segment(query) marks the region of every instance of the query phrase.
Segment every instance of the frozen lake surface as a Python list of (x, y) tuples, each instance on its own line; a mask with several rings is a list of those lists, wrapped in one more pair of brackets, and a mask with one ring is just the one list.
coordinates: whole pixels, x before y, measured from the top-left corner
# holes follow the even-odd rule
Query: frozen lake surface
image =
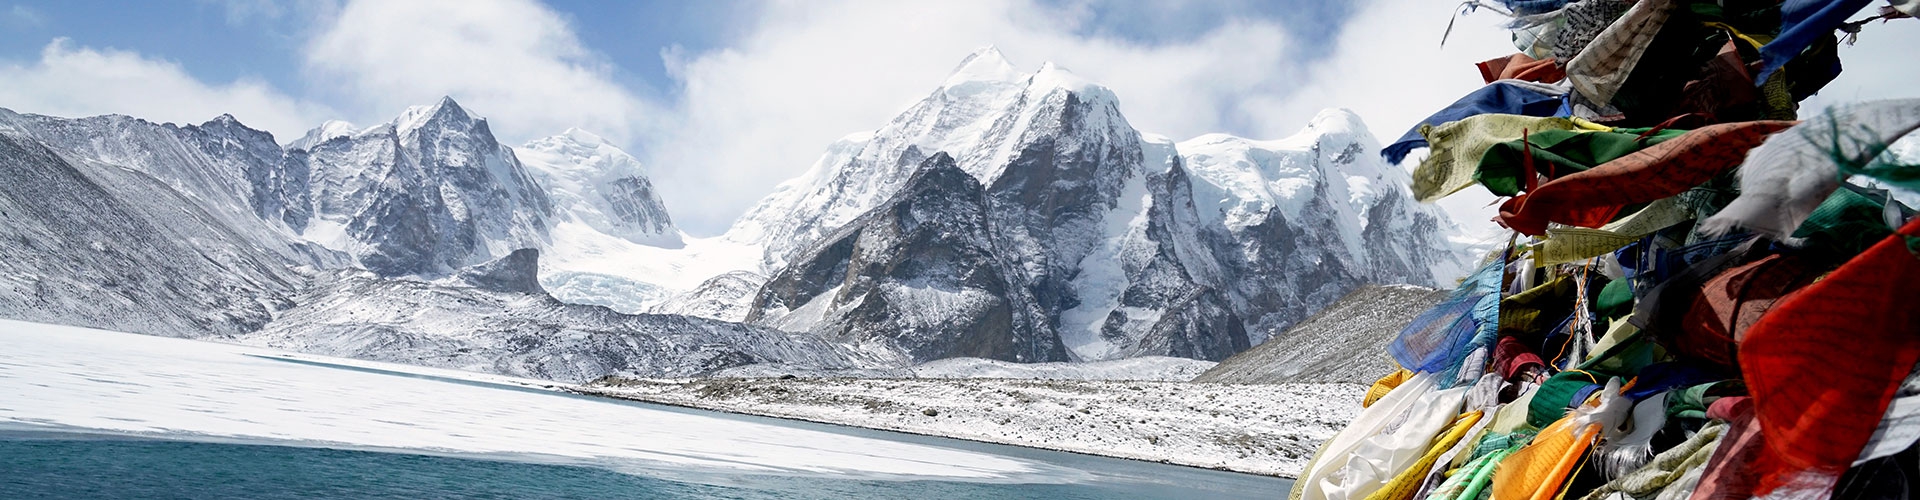
[(647, 405), (574, 395), (550, 390), (551, 383), (436, 369), (300, 355), (261, 348), (0, 320), (0, 457), (0, 468), (15, 472), (0, 482), (0, 497), (340, 497), (639, 497), (808, 498), (897, 497), (1194, 498), (1271, 497), (1284, 494), (1287, 480), (1005, 446)]

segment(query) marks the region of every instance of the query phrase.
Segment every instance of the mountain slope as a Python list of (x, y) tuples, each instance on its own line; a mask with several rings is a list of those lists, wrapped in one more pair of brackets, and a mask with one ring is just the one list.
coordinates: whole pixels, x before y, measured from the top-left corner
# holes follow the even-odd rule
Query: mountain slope
[(538, 252), (527, 248), (438, 281), (384, 278), (345, 270), (321, 277), (269, 326), (239, 339), (243, 342), (317, 354), (413, 364), (572, 382), (582, 382), (615, 373), (641, 377), (686, 377), (747, 364), (777, 364), (824, 370), (874, 367), (874, 360), (845, 346), (827, 342), (813, 336), (687, 316), (621, 314), (603, 307), (566, 304), (544, 293), (537, 284)]
[[(1453, 227), (1439, 212), (1409, 203), (1406, 174), (1362, 153), (1378, 146), (1351, 112), (1330, 109), (1296, 137), (1266, 142), (1215, 134), (1180, 143), (1138, 132), (1127, 123), (1112, 92), (1050, 64), (1033, 73), (1020, 74), (990, 47), (970, 56), (941, 87), (878, 130), (839, 141), (804, 175), (784, 185), (740, 219), (726, 238), (762, 246), (769, 280), (748, 314), (749, 321), (848, 339), (888, 338), (914, 361), (964, 355), (1018, 361), (1090, 361), (1156, 355), (1218, 360), (1246, 349), (1365, 282), (1434, 284), (1435, 270), (1455, 258), (1444, 235)], [(899, 199), (927, 191), (927, 179), (955, 179), (950, 169), (964, 173), (978, 183), (981, 201), (942, 211), (903, 212)], [(951, 298), (940, 307), (914, 309), (875, 305), (905, 302), (900, 297), (875, 297), (872, 291), (938, 289)], [(948, 267), (948, 281), (887, 273), (908, 264)], [(998, 334), (957, 343), (932, 341), (984, 323)], [(940, 227), (940, 237), (902, 244), (898, 227)], [(914, 315), (913, 324), (939, 327), (901, 326), (872, 307)], [(954, 199), (972, 199), (967, 183), (941, 181)]]
[[(621, 314), (602, 307), (565, 304), (546, 294), (538, 278), (538, 251), (501, 249), (511, 245), (540, 245), (555, 212), (540, 185), (488, 131), (485, 123), (448, 101), (412, 109), (393, 122), (366, 129), (331, 121), (282, 150), (268, 135), (224, 116), (201, 125), (179, 126), (116, 116), (70, 119), (0, 112), (0, 228), (0, 316), (162, 335), (223, 338), (321, 353), (577, 381), (614, 373), (649, 376), (687, 376), (745, 364), (779, 365), (819, 371), (875, 367), (876, 357), (813, 336), (687, 316)], [(681, 249), (696, 257), (712, 250), (692, 240)], [(559, 215), (578, 221), (580, 207), (568, 204)], [(459, 266), (489, 254), (500, 259)]]
[(530, 170), (544, 187), (555, 207), (556, 223), (583, 223), (600, 232), (638, 243), (666, 247), (680, 246), (680, 236), (645, 171), (638, 160), (598, 136), (579, 129), (570, 129), (559, 135), (535, 140), (514, 150), (518, 159)]
[(1222, 267), (1223, 283), (1254, 334), (1256, 344), (1363, 284), (1402, 283), (1435, 286), (1437, 277), (1458, 267), (1459, 254), (1445, 238), (1453, 224), (1435, 208), (1414, 203), (1406, 190), (1410, 176), (1367, 153), (1379, 147), (1358, 117), (1343, 109), (1324, 110), (1298, 134), (1281, 140), (1259, 141), (1218, 134), (1207, 135), (1177, 144), (1181, 161), (1192, 169), (1203, 239)]
[(341, 126), (330, 124), (308, 134), (299, 144), (313, 143), (305, 151), (313, 216), (306, 224), (293, 226), (304, 238), (353, 255), (361, 266), (385, 276), (441, 275), (506, 254), (517, 248), (537, 247), (545, 242), (554, 205), (509, 148), (496, 142), (484, 118), (471, 115), (449, 97), (433, 105), (412, 107), (393, 121), (346, 135), (339, 135)]
[(942, 153), (926, 160), (896, 197), (831, 234), (808, 253), (796, 255), (791, 265), (772, 277), (755, 298), (746, 320), (863, 345), (875, 344), (902, 353), (915, 362), (959, 356), (1027, 361), (1050, 360), (1065, 357), (1060, 345), (1047, 337), (1035, 338), (1037, 314), (998, 255), (989, 228), (987, 200), (979, 183)]
[(1228, 383), (1338, 383), (1369, 384), (1395, 369), (1395, 364), (1386, 347), (1414, 318), (1446, 297), (1449, 292), (1413, 286), (1367, 286), (1356, 290), (1266, 343), (1229, 358), (1194, 378), (1195, 382)]
[(264, 132), (221, 127), (227, 116), (201, 127), (175, 127), (115, 116), (73, 120), (0, 111), (0, 221), (0, 297), (0, 314), (12, 318), (171, 336), (235, 335), (256, 329), (270, 321), (275, 310), (286, 308), (304, 276), (295, 267), (326, 267), (344, 264), (345, 257), (288, 239), (281, 223), (257, 218), (247, 203), (253, 191), (244, 187), (248, 167), (280, 159), (276, 154), (242, 161), (220, 161), (222, 155), (247, 152), (240, 140), (256, 136), (271, 144)]

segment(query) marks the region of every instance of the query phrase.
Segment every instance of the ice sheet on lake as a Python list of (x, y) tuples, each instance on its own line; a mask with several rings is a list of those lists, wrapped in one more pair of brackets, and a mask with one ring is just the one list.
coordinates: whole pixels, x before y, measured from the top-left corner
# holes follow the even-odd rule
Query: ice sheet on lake
[[(1054, 466), (1010, 457), (637, 406), (551, 392), (513, 388), (506, 385), (536, 386), (549, 383), (408, 366), (297, 355), (262, 348), (138, 335), (0, 319), (0, 427), (30, 426), (311, 445), (505, 456), (540, 456), (630, 470), (858, 476), (871, 478), (1057, 482), (1074, 479)], [(273, 358), (291, 358), (385, 371), (359, 370)]]

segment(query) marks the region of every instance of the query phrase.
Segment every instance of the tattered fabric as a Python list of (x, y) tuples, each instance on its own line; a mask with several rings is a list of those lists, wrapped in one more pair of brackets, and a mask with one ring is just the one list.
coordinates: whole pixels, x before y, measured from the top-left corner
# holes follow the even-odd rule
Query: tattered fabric
[(1868, 461), (1893, 455), (1912, 448), (1920, 438), (1920, 372), (1913, 372), (1905, 379), (1889, 404), (1886, 413), (1879, 423), (1867, 446), (1866, 445), (1853, 465), (1857, 467)]
[(1606, 131), (1612, 128), (1576, 118), (1538, 117), (1504, 114), (1487, 114), (1467, 118), (1437, 126), (1422, 126), (1419, 132), (1432, 147), (1431, 153), (1414, 169), (1412, 189), (1417, 201), (1430, 202), (1452, 194), (1473, 184), (1483, 157), (1492, 146), (1517, 140), (1532, 132), (1560, 131), (1565, 134), (1575, 134), (1579, 131)]
[(1672, 485), (1688, 472), (1705, 467), (1727, 426), (1724, 422), (1711, 422), (1679, 445), (1659, 453), (1645, 466), (1588, 493), (1580, 500), (1603, 500), (1617, 492), (1624, 493), (1633, 498), (1646, 498)]
[(1667, 129), (1655, 131), (1647, 129), (1616, 129), (1588, 132), (1534, 129), (1523, 139), (1517, 138), (1487, 147), (1471, 177), (1497, 196), (1514, 196), (1527, 187), (1527, 162), (1531, 159), (1533, 173), (1553, 179), (1580, 172), (1683, 135), (1687, 130)]
[(1770, 75), (1811, 45), (1818, 37), (1830, 36), (1838, 26), (1846, 22), (1847, 18), (1870, 4), (1873, 0), (1786, 0), (1780, 5), (1781, 17), (1781, 29), (1779, 35), (1760, 50), (1764, 65), (1757, 77), (1757, 81), (1766, 81)]
[(1706, 359), (1713, 366), (1735, 367), (1734, 353), (1736, 343), (1745, 337), (1750, 328), (1780, 300), (1789, 297), (1820, 276), (1826, 269), (1807, 256), (1771, 254), (1749, 263), (1733, 267), (1706, 281), (1680, 319), (1681, 333), (1669, 336), (1673, 351)]
[(1485, 82), (1490, 84), (1503, 79), (1513, 79), (1549, 83), (1558, 82), (1564, 79), (1566, 75), (1554, 58), (1536, 59), (1524, 53), (1517, 53), (1512, 55), (1475, 63), (1482, 75)]
[[(1442, 433), (1460, 412), (1467, 388), (1436, 390), (1433, 384), (1433, 375), (1422, 373), (1362, 414), (1367, 414), (1377, 409), (1393, 410), (1379, 426), (1365, 425), (1359, 427), (1372, 429), (1349, 445), (1325, 450), (1337, 459), (1317, 465), (1321, 470), (1306, 472), (1299, 481), (1310, 483), (1302, 496), (1302, 500), (1360, 500), (1388, 486), (1398, 473), (1409, 468), (1424, 456), (1434, 438)], [(1412, 401), (1395, 401), (1403, 393)]]
[(1549, 12), (1561, 9), (1568, 4), (1570, 0), (1500, 0), (1513, 14), (1522, 16)]
[(1627, 79), (1676, 6), (1674, 0), (1640, 0), (1596, 37), (1581, 52), (1566, 63), (1567, 78), (1576, 90), (1593, 103), (1608, 103)]
[(1835, 107), (1767, 140), (1748, 154), (1740, 169), (1740, 196), (1720, 212), (1703, 221), (1701, 232), (1709, 234), (1723, 234), (1735, 228), (1745, 228), (1780, 239), (1787, 239), (1815, 208), (1828, 198), (1840, 184), (1842, 168), (1860, 168), (1880, 155), (1891, 143), (1920, 127), (1920, 99), (1901, 99), (1861, 103)]
[(1608, 222), (1626, 205), (1649, 202), (1681, 193), (1739, 164), (1749, 150), (1760, 144), (1767, 136), (1791, 126), (1793, 122), (1775, 121), (1759, 121), (1713, 125), (1692, 131), (1674, 139), (1591, 169), (1545, 183), (1536, 190), (1510, 199), (1500, 209), (1500, 220), (1503, 225), (1528, 235), (1542, 235), (1549, 222), (1584, 227), (1598, 227)]
[(1586, 50), (1595, 39), (1628, 11), (1632, 3), (1621, 0), (1584, 0), (1571, 3), (1561, 11), (1563, 19), (1553, 41), (1553, 57), (1561, 61), (1571, 61)]
[(1513, 81), (1503, 80), (1483, 87), (1463, 97), (1454, 103), (1424, 119), (1382, 150), (1382, 156), (1391, 163), (1399, 164), (1413, 149), (1429, 145), (1421, 132), (1422, 127), (1448, 123), (1472, 116), (1487, 114), (1510, 114), (1543, 117), (1552, 116), (1559, 110), (1561, 93), (1550, 93), (1539, 86)]
[[(1664, 198), (1655, 201), (1632, 214), (1609, 223), (1597, 229), (1562, 226), (1552, 226), (1547, 229), (1547, 239), (1534, 249), (1535, 258), (1542, 266), (1576, 261), (1606, 254), (1628, 245), (1648, 235), (1691, 219), (1692, 215), (1673, 198)], [(1632, 298), (1629, 292), (1612, 297), (1616, 308), (1622, 301), (1630, 305)], [(1621, 281), (1620, 290), (1625, 291), (1626, 283)], [(1608, 283), (1607, 289), (1615, 289), (1614, 283)], [(1598, 311), (1605, 311), (1606, 307), (1597, 307)]]
[(1752, 398), (1742, 396), (1718, 399), (1708, 406), (1707, 417), (1716, 420), (1727, 421), (1729, 425), (1712, 456), (1690, 499), (1695, 500), (1749, 500), (1759, 479), (1753, 468), (1766, 448), (1765, 437), (1755, 419)]
[(1920, 219), (1915, 220), (1824, 278), (1779, 303), (1750, 329), (1739, 349), (1740, 364), (1755, 402), (1755, 414), (1769, 445), (1754, 471), (1766, 477), (1751, 494), (1765, 494), (1782, 487), (1795, 496), (1824, 495), (1867, 445), (1894, 394), (1920, 357), (1920, 310), (1912, 301), (1920, 295), (1920, 257), (1910, 245), (1920, 237)]
[(1485, 413), (1476, 410), (1459, 415), (1447, 426), (1445, 431), (1435, 437), (1426, 452), (1417, 460), (1403, 469), (1382, 488), (1367, 496), (1366, 500), (1412, 500), (1433, 466), (1438, 462), (1439, 458), (1467, 436), (1468, 431), (1474, 428)]
[(1550, 498), (1559, 493), (1572, 472), (1574, 466), (1584, 455), (1599, 433), (1599, 425), (1590, 425), (1584, 428), (1574, 429), (1576, 418), (1570, 415), (1544, 428), (1532, 443), (1502, 462), (1494, 474), (1493, 497), (1501, 499), (1539, 499)]
[[(1443, 374), (1442, 387), (1450, 386), (1458, 366), (1473, 348), (1484, 327), (1490, 333), (1493, 329), (1484, 324), (1489, 311), (1497, 315), (1500, 283), (1505, 266), (1505, 259), (1496, 259), (1469, 277), (1444, 301), (1415, 318), (1388, 346), (1389, 351), (1400, 365), (1415, 372)], [(1489, 336), (1486, 340), (1489, 345), (1495, 340)]]

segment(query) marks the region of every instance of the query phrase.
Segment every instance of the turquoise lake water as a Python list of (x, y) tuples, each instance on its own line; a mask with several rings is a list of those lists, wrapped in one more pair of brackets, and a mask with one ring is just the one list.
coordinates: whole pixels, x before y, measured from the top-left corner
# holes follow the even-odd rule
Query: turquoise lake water
[(751, 499), (895, 498), (1093, 499), (1098, 498), (1213, 498), (1225, 492), (1135, 484), (1003, 484), (927, 481), (840, 480), (812, 477), (737, 477), (732, 484), (701, 484), (626, 474), (586, 467), (335, 449), (141, 439), (37, 432), (0, 434), (0, 499), (119, 499), (224, 498), (281, 499), (330, 498), (404, 499), (481, 498), (510, 499), (661, 499), (706, 498)]

